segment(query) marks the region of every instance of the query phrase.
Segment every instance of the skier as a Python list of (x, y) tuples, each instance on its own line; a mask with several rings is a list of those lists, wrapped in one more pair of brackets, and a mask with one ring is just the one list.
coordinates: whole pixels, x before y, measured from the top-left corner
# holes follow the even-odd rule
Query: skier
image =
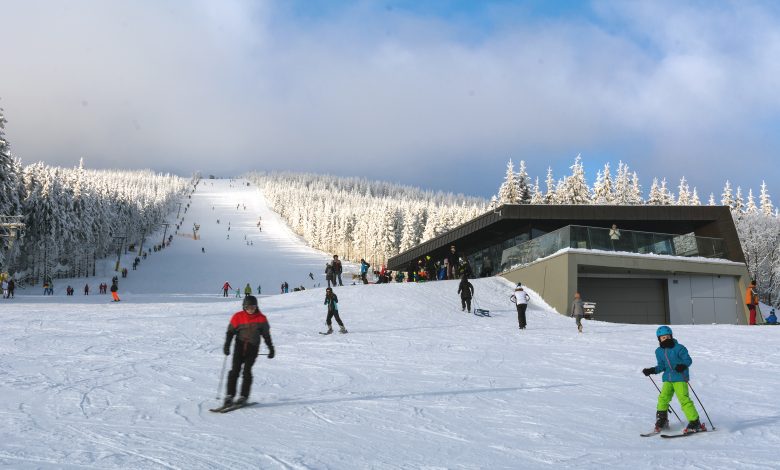
[(259, 283), (257, 289), (257, 294), (260, 295), (261, 295), (261, 286)]
[(367, 275), (368, 269), (371, 265), (369, 263), (364, 260), (366, 259), (361, 258), (360, 263), (361, 261), (361, 269), (360, 267), (361, 279), (363, 283), (364, 284), (368, 284)]
[(247, 283), (244, 289), (244, 294), (246, 298), (252, 294), (252, 289), (249, 283)]
[(338, 280), (338, 285), (343, 287), (342, 279), (342, 275), (343, 269), (342, 262), (339, 260), (338, 255), (333, 255), (332, 265), (334, 276), (334, 287), (335, 285), (335, 281)]
[(8, 289), (10, 298), (14, 298), (15, 284), (15, 283), (14, 279), (10, 279), (8, 282)]
[(226, 281), (223, 285), (223, 297), (228, 297), (228, 291), (233, 289), (231, 285)]
[(509, 297), (511, 301), (516, 304), (518, 319), (519, 329), (525, 329), (527, 325), (526, 316), (526, 312), (530, 296), (524, 290), (520, 282), (518, 283), (515, 289), (514, 294)]
[(309, 276), (311, 279), (312, 280), (314, 280), (314, 277), (312, 271), (311, 273), (310, 271)]
[(340, 327), (340, 333), (344, 334), (348, 332), (339, 316), (338, 307), (338, 297), (333, 291), (331, 287), (326, 287), (326, 294), (324, 303), (328, 306), (326, 321), (328, 328), (327, 332), (322, 334), (329, 334), (333, 333), (332, 324), (332, 318), (334, 318)]
[(336, 285), (334, 272), (333, 267), (331, 263), (327, 263), (325, 269), (326, 280), (328, 284), (328, 287), (331, 287), (331, 284)]
[(84, 289), (84, 295), (89, 295), (89, 284), (85, 284)]
[(582, 329), (583, 329), (581, 321), (584, 315), (584, 310), (583, 306), (584, 302), (582, 301), (580, 293), (576, 291), (570, 312), (570, 316), (574, 317), (579, 333), (582, 333)]
[(119, 296), (118, 295), (118, 280), (117, 282), (115, 277), (115, 281), (112, 281), (112, 284), (110, 289), (112, 296), (113, 300), (111, 301), (115, 302), (119, 302), (120, 300)]
[(10, 298), (9, 297), (8, 281), (4, 279), (1, 282), (3, 294), (3, 298), (6, 299)]
[(205, 247), (202, 247), (201, 251), (202, 249), (202, 253), (205, 253)]
[(683, 433), (693, 433), (707, 430), (705, 425), (699, 421), (699, 416), (695, 406), (688, 394), (689, 368), (692, 362), (687, 349), (673, 337), (671, 328), (665, 325), (659, 327), (656, 332), (659, 345), (655, 352), (657, 366), (642, 369), (643, 375), (648, 376), (662, 372), (663, 385), (658, 398), (655, 429), (655, 433), (668, 428), (668, 410), (672, 395), (676, 395), (681, 407), (689, 422)]
[[(233, 353), (232, 368), (228, 375), (226, 396), (224, 402), (225, 407), (245, 404), (249, 396), (253, 379), (252, 368), (259, 352), (262, 337), (268, 349), (268, 359), (274, 359), (275, 352), (270, 333), (270, 327), (266, 317), (259, 309), (256, 297), (249, 295), (243, 299), (243, 309), (233, 315), (228, 326), (223, 351), (226, 356), (230, 354), (230, 348), (233, 337), (237, 336)], [(240, 397), (234, 401), (237, 389), (237, 382), (243, 366), (243, 376)]]
[(471, 300), (473, 296), (474, 290), (473, 286), (468, 280), (467, 276), (465, 274), (461, 280), (458, 289), (458, 293), (460, 294), (462, 307), (462, 311), (468, 310), (469, 314), (471, 311)]

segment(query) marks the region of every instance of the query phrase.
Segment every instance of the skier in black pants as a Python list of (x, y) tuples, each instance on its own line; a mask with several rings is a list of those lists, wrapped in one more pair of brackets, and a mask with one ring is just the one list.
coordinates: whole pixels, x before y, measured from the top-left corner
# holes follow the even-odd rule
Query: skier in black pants
[(330, 286), (326, 290), (326, 294), (324, 303), (328, 306), (326, 322), (328, 329), (325, 334), (330, 334), (333, 332), (332, 325), (332, 318), (334, 318), (340, 327), (340, 333), (344, 334), (348, 332), (339, 316), (338, 307), (338, 298)]
[(225, 355), (230, 355), (230, 347), (233, 337), (237, 335), (233, 355), (232, 368), (228, 375), (227, 388), (227, 394), (225, 398), (224, 406), (230, 406), (234, 404), (233, 400), (237, 390), (237, 381), (243, 365), (243, 377), (240, 398), (236, 399), (235, 404), (243, 404), (247, 401), (251, 388), (253, 378), (252, 373), (252, 368), (257, 357), (261, 343), (261, 337), (265, 342), (268, 349), (268, 359), (274, 359), (275, 352), (270, 333), (270, 328), (267, 319), (259, 309), (256, 297), (249, 295), (243, 299), (243, 310), (238, 312), (233, 315), (228, 326), (223, 351)]
[(519, 282), (515, 289), (514, 294), (509, 297), (511, 301), (516, 304), (518, 319), (519, 329), (525, 329), (527, 325), (526, 318), (526, 311), (530, 297), (527, 292), (526, 293)]
[(469, 313), (471, 311), (471, 300), (474, 293), (474, 289), (472, 284), (468, 280), (467, 276), (465, 274), (461, 280), (459, 285), (458, 292), (461, 297), (462, 309), (464, 312), (467, 308)]

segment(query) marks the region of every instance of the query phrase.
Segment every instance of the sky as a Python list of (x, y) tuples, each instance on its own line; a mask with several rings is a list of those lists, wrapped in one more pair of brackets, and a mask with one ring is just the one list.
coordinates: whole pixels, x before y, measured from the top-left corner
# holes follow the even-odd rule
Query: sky
[(496, 193), (509, 159), (526, 161), (530, 175), (544, 180), (548, 166), (562, 178), (580, 153), (591, 183), (604, 163), (626, 162), (638, 174), (646, 194), (654, 177), (665, 178), (673, 188), (684, 175), (704, 200), (711, 191), (719, 197), (725, 181), (757, 193), (762, 180), (778, 195), (775, 157), (780, 131), (780, 7), (769, 1), (548, 2), (544, 1), (240, 1), (0, 0), (0, 104), (8, 121), (6, 132), (15, 154), (26, 164), (42, 161), (51, 165), (75, 166), (82, 157), (88, 168), (144, 168), (187, 175), (194, 171), (230, 177), (251, 170), (295, 170), (364, 177), (486, 197)]

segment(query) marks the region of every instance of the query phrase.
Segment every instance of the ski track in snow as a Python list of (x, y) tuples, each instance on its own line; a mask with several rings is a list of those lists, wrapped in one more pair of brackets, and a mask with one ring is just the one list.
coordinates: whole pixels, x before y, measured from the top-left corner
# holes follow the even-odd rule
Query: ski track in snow
[[(515, 468), (777, 468), (776, 450), (780, 441), (780, 414), (776, 402), (779, 328), (718, 325), (674, 326), (675, 335), (693, 356), (692, 383), (718, 428), (717, 432), (689, 439), (640, 438), (653, 424), (657, 391), (640, 370), (654, 364), (655, 325), (627, 325), (585, 321), (585, 334), (577, 334), (573, 319), (554, 314), (533, 292), (526, 331), (518, 331), (514, 306), (507, 300), (513, 285), (499, 278), (473, 280), (480, 308), (488, 308), (493, 316), (485, 319), (461, 311), (456, 281), (337, 287), (342, 318), (350, 333), (325, 336), (323, 295), (324, 265), (331, 256), (309, 248), (268, 209), (256, 188), (205, 179), (195, 194), (181, 230), (201, 223), (201, 241), (176, 236), (171, 247), (152, 255), (120, 282), (121, 303), (108, 303), (109, 295), (80, 295), (85, 279), (56, 281), (54, 297), (42, 297), (32, 287), (19, 292), (16, 299), (0, 301), (0, 464), (12, 468), (178, 469)], [(224, 415), (208, 412), (216, 403), (225, 329), (231, 314), (240, 309), (240, 298), (221, 298), (220, 286), (227, 280), (236, 288), (262, 283), (261, 309), (268, 315), (277, 352), (276, 359), (257, 358), (252, 398), (259, 405)], [(111, 259), (102, 262), (92, 288), (111, 277)], [(274, 296), (283, 280), (309, 290)], [(76, 288), (77, 296), (63, 296), (68, 282)], [(263, 232), (256, 230), (257, 215), (263, 216)], [(684, 426), (671, 416), (674, 432)], [(255, 245), (245, 246), (244, 235)]]

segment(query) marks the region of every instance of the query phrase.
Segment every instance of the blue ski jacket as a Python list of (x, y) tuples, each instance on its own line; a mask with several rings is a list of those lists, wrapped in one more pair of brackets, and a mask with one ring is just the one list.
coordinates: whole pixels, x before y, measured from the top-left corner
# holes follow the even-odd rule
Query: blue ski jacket
[[(674, 340), (674, 346), (668, 349), (660, 347), (656, 349), (655, 353), (657, 361), (657, 365), (655, 368), (655, 373), (659, 373), (663, 372), (662, 378), (663, 382), (689, 382), (689, 368), (692, 364), (692, 360), (689, 355), (687, 348), (679, 343), (677, 340)], [(678, 364), (683, 364), (688, 367), (681, 373), (676, 371), (675, 368)]]

